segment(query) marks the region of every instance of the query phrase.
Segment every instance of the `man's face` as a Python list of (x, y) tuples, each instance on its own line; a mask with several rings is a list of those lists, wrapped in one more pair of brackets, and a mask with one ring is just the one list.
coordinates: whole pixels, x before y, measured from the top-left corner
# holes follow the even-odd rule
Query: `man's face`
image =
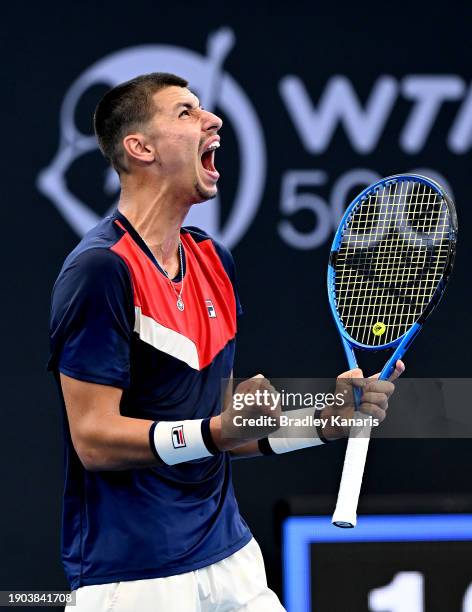
[(222, 120), (217, 116), (201, 108), (198, 99), (189, 89), (175, 86), (170, 86), (154, 94), (156, 112), (146, 131), (152, 139), (157, 152), (157, 163), (164, 180), (168, 180), (172, 190), (192, 203), (200, 202), (215, 197), (217, 193), (217, 183), (219, 175), (214, 166), (215, 149), (219, 146), (220, 137), (216, 135), (222, 124)]

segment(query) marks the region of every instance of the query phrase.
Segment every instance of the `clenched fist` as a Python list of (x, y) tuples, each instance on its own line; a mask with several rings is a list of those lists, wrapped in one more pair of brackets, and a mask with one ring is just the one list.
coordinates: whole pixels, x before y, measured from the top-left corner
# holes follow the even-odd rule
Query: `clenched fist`
[[(329, 419), (329, 424), (323, 428), (323, 436), (329, 439), (335, 439), (349, 435), (349, 427), (342, 424), (338, 425), (341, 419), (350, 419), (357, 416), (367, 415), (381, 422), (385, 419), (388, 408), (388, 401), (395, 389), (393, 382), (402, 374), (405, 369), (404, 363), (398, 360), (394, 371), (388, 380), (378, 380), (378, 373), (367, 379), (363, 378), (362, 370), (358, 368), (347, 371), (338, 376), (336, 386), (336, 393), (342, 393), (347, 399), (342, 407), (337, 406), (324, 408), (321, 412), (321, 416)], [(357, 413), (353, 396), (354, 388), (359, 389), (361, 403)], [(336, 420), (330, 417), (341, 417)]]
[[(220, 450), (229, 450), (253, 440), (257, 440), (265, 437), (279, 428), (280, 406), (279, 393), (261, 373), (240, 383), (235, 390), (223, 413), (218, 417), (213, 417), (211, 425), (211, 431), (215, 443)], [(215, 419), (220, 419), (219, 424)]]

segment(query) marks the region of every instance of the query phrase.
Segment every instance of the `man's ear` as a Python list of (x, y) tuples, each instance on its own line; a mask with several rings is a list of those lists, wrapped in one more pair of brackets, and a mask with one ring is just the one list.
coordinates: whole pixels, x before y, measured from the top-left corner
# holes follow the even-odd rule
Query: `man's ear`
[(145, 136), (141, 133), (138, 132), (133, 134), (129, 134), (122, 140), (123, 148), (128, 156), (135, 161), (145, 163), (151, 163), (157, 159), (157, 152), (154, 146), (148, 142)]

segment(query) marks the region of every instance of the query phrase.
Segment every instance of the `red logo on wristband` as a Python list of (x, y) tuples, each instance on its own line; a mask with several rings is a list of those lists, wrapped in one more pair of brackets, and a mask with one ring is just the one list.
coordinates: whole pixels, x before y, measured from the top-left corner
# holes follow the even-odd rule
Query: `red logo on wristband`
[(178, 425), (180, 426), (173, 427), (172, 430), (172, 441), (174, 448), (177, 448), (186, 447), (186, 443), (185, 441), (183, 429), (183, 425)]

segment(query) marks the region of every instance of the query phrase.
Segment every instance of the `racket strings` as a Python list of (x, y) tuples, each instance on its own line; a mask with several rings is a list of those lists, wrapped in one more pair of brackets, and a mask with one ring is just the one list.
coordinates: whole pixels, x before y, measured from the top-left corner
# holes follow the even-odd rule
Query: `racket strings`
[(449, 258), (450, 230), (450, 219), (447, 205), (440, 194), (426, 184), (409, 181), (394, 181), (371, 193), (355, 208), (346, 224), (335, 263), (335, 288), (337, 309), (343, 325), (351, 337), (360, 343), (373, 346), (387, 344), (404, 334), (421, 315), (429, 303), (441, 279)]

